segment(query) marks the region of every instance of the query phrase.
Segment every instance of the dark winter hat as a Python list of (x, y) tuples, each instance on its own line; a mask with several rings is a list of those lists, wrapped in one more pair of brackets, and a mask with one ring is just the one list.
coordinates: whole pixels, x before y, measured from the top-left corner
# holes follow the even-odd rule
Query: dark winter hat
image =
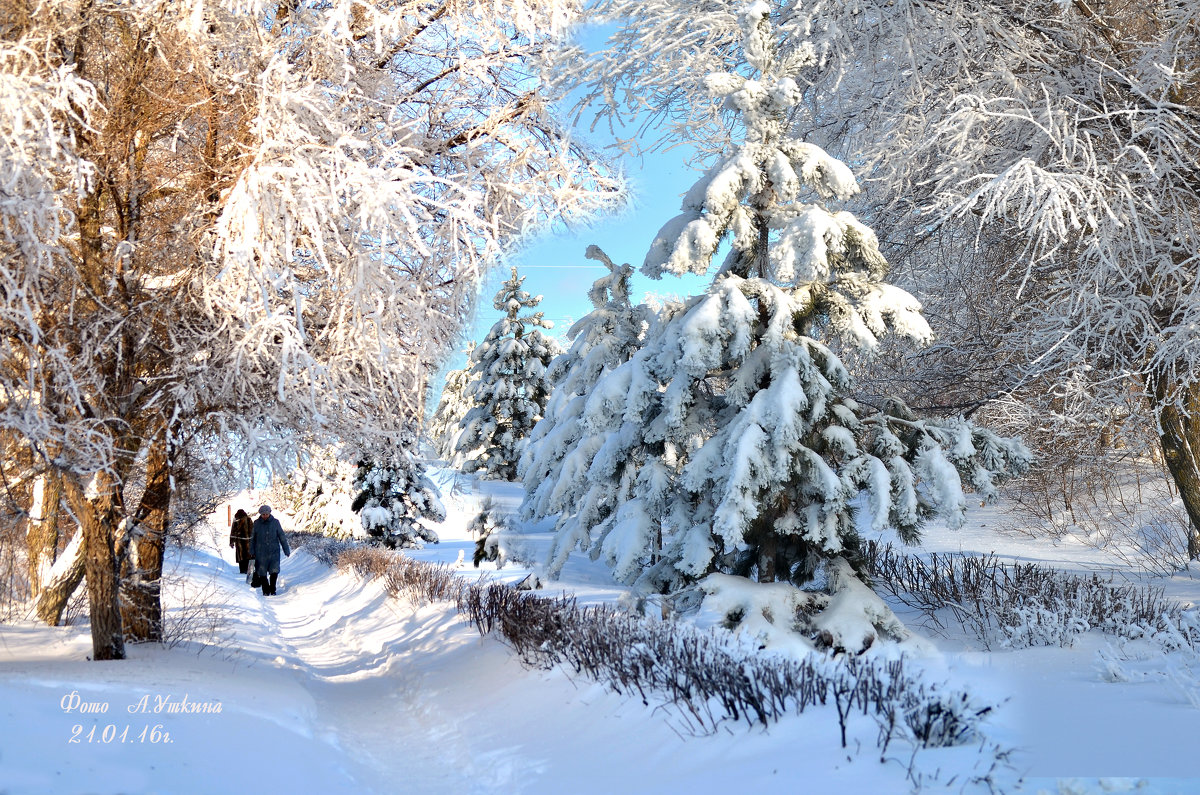
[(264, 504), (259, 508), (258, 513), (261, 515), (267, 515), (271, 514), (271, 509), (269, 505)]

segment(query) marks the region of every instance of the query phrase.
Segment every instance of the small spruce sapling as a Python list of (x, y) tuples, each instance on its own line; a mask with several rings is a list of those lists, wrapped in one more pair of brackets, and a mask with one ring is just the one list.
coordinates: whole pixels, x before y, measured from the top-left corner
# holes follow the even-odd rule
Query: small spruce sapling
[(507, 527), (504, 517), (497, 509), (492, 498), (488, 496), (480, 506), (481, 510), (472, 520), (468, 527), (468, 532), (477, 538), (473, 561), (474, 566), (478, 568), (485, 561), (495, 562), (498, 570), (507, 562), (507, 551), (502, 544), (502, 535)]
[(358, 492), (350, 508), (360, 515), (363, 528), (369, 538), (390, 548), (420, 547), (425, 542), (438, 543), (438, 536), (424, 521), (442, 522), (446, 515), (435, 486), (427, 476), (423, 465), (412, 457), (410, 438), (407, 442), (395, 443), (386, 449), (364, 454), (359, 460), (354, 479), (354, 488)]

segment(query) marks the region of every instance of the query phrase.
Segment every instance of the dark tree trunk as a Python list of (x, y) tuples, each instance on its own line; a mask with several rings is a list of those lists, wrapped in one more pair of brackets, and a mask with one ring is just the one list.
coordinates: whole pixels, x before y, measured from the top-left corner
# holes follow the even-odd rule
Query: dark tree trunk
[(169, 521), (171, 492), (170, 485), (170, 467), (171, 449), (164, 432), (152, 441), (147, 462), (146, 487), (135, 516), (137, 528), (126, 563), (127, 571), (121, 582), (122, 596), (121, 607), (126, 637), (132, 640), (160, 642), (163, 638), (163, 615), (161, 599), (161, 583), (165, 537)]
[(52, 469), (39, 478), (34, 487), (34, 495), (28, 520), (26, 534), (30, 594), (34, 599), (38, 598), (47, 578), (47, 571), (56, 560), (59, 537), (59, 504), (61, 497), (61, 475)]
[(60, 570), (57, 576), (53, 576), (43, 584), (35, 602), (34, 610), (40, 620), (51, 626), (58, 625), (68, 602), (84, 578), (85, 559), (82, 533), (81, 529), (76, 531), (76, 537), (68, 546), (58, 564)]
[(1150, 386), (1158, 404), (1160, 439), (1165, 463), (1177, 487), (1190, 521), (1187, 545), (1188, 559), (1200, 559), (1200, 383), (1178, 388), (1169, 374), (1156, 374), (1151, 380)]
[(88, 591), (94, 660), (118, 660), (126, 658), (119, 600), (119, 571), (115, 548), (115, 532), (120, 498), (118, 493), (119, 485), (110, 473), (100, 472), (95, 477), (95, 497), (86, 497), (72, 475), (65, 475), (64, 482), (68, 496), (81, 523), (84, 549), (84, 570)]
[(767, 509), (763, 514), (752, 521), (747, 529), (746, 539), (752, 546), (754, 556), (752, 560), (757, 570), (756, 578), (759, 583), (776, 582), (778, 565), (778, 538), (774, 526), (774, 513)]
[(759, 549), (758, 572), (758, 581), (764, 583), (774, 582), (777, 578), (776, 566), (777, 554), (777, 535), (773, 532), (766, 532), (760, 542)]

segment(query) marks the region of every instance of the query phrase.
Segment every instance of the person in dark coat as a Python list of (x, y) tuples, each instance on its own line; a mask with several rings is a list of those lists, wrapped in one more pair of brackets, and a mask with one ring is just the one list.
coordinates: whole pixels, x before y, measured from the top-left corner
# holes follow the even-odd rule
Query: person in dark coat
[(255, 559), (256, 573), (263, 577), (263, 595), (274, 595), (280, 566), (280, 554), (281, 548), (285, 556), (290, 556), (291, 550), (279, 520), (272, 516), (270, 506), (264, 505), (259, 508), (259, 517), (253, 522), (252, 529), (251, 549)]
[(251, 550), (252, 520), (244, 510), (240, 509), (234, 515), (229, 541), (230, 546), (234, 548), (236, 561), (242, 574), (246, 574), (248, 570), (248, 563), (253, 557)]

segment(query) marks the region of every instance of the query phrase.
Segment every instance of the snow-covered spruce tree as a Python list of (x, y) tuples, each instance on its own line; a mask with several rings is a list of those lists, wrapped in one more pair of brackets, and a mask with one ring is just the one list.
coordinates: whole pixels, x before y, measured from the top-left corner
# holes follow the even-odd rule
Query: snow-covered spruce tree
[(479, 472), (488, 479), (515, 480), (523, 442), (543, 414), (550, 393), (546, 367), (560, 350), (556, 342), (542, 334), (540, 328), (553, 328), (541, 312), (522, 314), (540, 303), (542, 296), (532, 296), (521, 288), (524, 281), (515, 268), (495, 297), (493, 307), (505, 312), (472, 353), (470, 373), (475, 380), (468, 390), (471, 407), (460, 423), (461, 431), (454, 450), (467, 456), (462, 468), (467, 472)]
[(586, 404), (598, 379), (633, 356), (656, 315), (648, 306), (631, 304), (628, 284), (633, 270), (628, 264), (617, 266), (599, 247), (590, 246), (585, 255), (607, 266), (609, 273), (594, 282), (588, 296), (595, 309), (572, 326), (567, 335), (572, 342), (568, 351), (554, 359), (547, 373), (553, 389), (543, 419), (534, 427), (520, 465), (526, 495), (520, 510), (523, 519), (535, 519), (558, 515), (559, 538), (551, 552), (551, 567), (557, 572), (580, 536), (605, 517), (602, 512), (611, 501), (602, 497), (603, 487), (581, 494), (572, 488), (606, 439), (602, 429), (597, 433), (583, 422)]
[(731, 250), (706, 293), (667, 309), (634, 357), (599, 378), (584, 410), (583, 423), (607, 434), (588, 464), (561, 475), (578, 503), (599, 483), (616, 497), (610, 513), (584, 536), (564, 539), (606, 559), (618, 579), (643, 592), (670, 593), (712, 573), (738, 574), (762, 582), (808, 582), (826, 562), (826, 575), (845, 589), (859, 560), (855, 505), (859, 496), (871, 527), (893, 526), (905, 540), (916, 542), (922, 521), (937, 513), (953, 525), (962, 524), (966, 505), (962, 477), (984, 499), (994, 496), (994, 478), (1024, 470), (1030, 458), (1024, 446), (960, 419), (920, 421), (898, 402), (871, 408), (852, 400), (849, 374), (827, 343), (836, 340), (869, 352), (888, 331), (922, 342), (930, 333), (913, 296), (883, 281), (887, 269), (874, 233), (849, 213), (825, 207), (826, 200), (847, 198), (859, 189), (849, 168), (819, 148), (787, 135), (787, 115), (801, 96), (794, 75), (815, 61), (813, 47), (798, 37), (775, 37), (766, 3), (755, 2), (742, 12), (744, 62), (733, 72), (709, 74), (704, 80), (712, 96), (723, 99), (742, 137), (684, 197), (683, 213), (662, 227), (642, 268), (647, 275), (705, 273), (719, 245), (726, 242)]
[[(912, 271), (905, 283), (921, 296), (938, 338), (936, 349), (907, 356), (894, 385), (933, 410), (980, 402), (994, 426), (1018, 430), (1039, 447), (1038, 468), (1065, 465), (1064, 447), (1078, 455), (1147, 453), (1165, 462), (1191, 520), (1189, 548), (1200, 555), (1200, 334), (1195, 240), (1200, 236), (1200, 184), (1196, 179), (1200, 137), (1200, 91), (1196, 91), (1200, 30), (1197, 1), (1144, 4), (1105, 2), (952, 3), (882, 0), (770, 1), (779, 29), (817, 37), (823, 68), (806, 73), (804, 110), (791, 118), (811, 141), (852, 160), (873, 188), (861, 214), (886, 233), (885, 253)], [(587, 83), (578, 106), (596, 113), (588, 122), (618, 129), (633, 118), (661, 120), (662, 142), (688, 137), (697, 151), (712, 153), (723, 145), (714, 110), (692, 87), (678, 87), (676, 76), (726, 70), (739, 35), (736, 12), (742, 0), (686, 0), (597, 0), (592, 19), (614, 30), (605, 49), (573, 52), (556, 72), (566, 84)], [(1090, 496), (1095, 480), (1085, 477), (1081, 494)]]
[(363, 528), (369, 538), (390, 548), (420, 547), (425, 542), (438, 543), (438, 535), (422, 521), (441, 522), (447, 517), (436, 488), (426, 474), (424, 466), (412, 456), (411, 450), (415, 447), (415, 436), (411, 436), (359, 457), (353, 485), (357, 493), (351, 506), (360, 516)]
[(468, 395), (472, 383), (475, 379), (471, 372), (469, 361), (476, 345), (472, 340), (467, 347), (468, 364), (461, 369), (447, 373), (440, 400), (429, 422), (428, 437), (432, 442), (438, 455), (453, 466), (458, 466), (464, 454), (456, 452), (456, 444), (462, 430), (460, 423), (471, 407)]

